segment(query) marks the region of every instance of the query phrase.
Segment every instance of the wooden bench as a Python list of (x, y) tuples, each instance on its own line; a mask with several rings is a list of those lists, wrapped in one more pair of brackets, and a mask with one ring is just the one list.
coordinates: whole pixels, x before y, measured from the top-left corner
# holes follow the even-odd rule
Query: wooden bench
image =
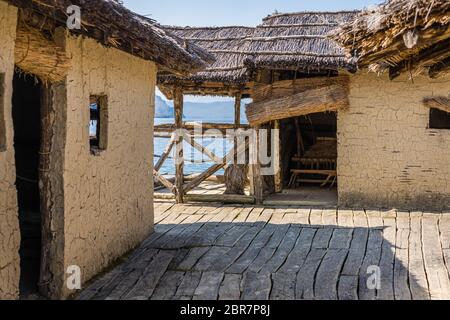
[[(320, 183), (321, 187), (325, 187), (329, 183), (331, 182), (330, 189), (333, 188), (336, 183), (337, 179), (337, 170), (331, 170), (299, 169), (291, 170), (292, 175), (288, 187), (291, 188), (295, 187), (297, 183)], [(324, 179), (298, 179), (302, 175), (313, 175), (311, 174), (317, 175), (324, 176)]]

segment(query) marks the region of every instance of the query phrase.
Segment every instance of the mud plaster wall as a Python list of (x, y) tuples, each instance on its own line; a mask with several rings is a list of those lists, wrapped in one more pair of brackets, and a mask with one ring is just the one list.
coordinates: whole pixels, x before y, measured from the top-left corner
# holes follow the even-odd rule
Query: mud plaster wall
[[(65, 149), (64, 191), (65, 195), (65, 216), (64, 257), (65, 267), (76, 265), (82, 268), (82, 282), (87, 281), (121, 256), (134, 248), (153, 231), (153, 182), (152, 178), (154, 97), (155, 92), (156, 70), (154, 63), (142, 60), (117, 50), (104, 48), (92, 40), (69, 37), (66, 41), (68, 55), (72, 57), (72, 66), (67, 77), (67, 139)], [(89, 95), (108, 95), (108, 148), (97, 156), (91, 155), (89, 143)], [(63, 296), (72, 293), (63, 288)]]
[(5, 88), (3, 97), (0, 94), (0, 104), (3, 104), (4, 110), (4, 121), (6, 130), (6, 151), (0, 151), (0, 299), (14, 299), (18, 297), (19, 275), (19, 255), (20, 237), (18, 217), (17, 200), (15, 184), (15, 164), (13, 146), (13, 129), (11, 104), (12, 94), (12, 80), (14, 69), (14, 55), (15, 37), (17, 18), (17, 8), (8, 5), (4, 2), (0, 0), (0, 72), (5, 74)]
[(429, 129), (429, 109), (423, 106), (422, 98), (432, 95), (450, 96), (450, 78), (446, 77), (438, 80), (431, 80), (425, 77), (416, 77), (413, 83), (405, 76), (390, 82), (387, 77), (361, 72), (351, 78), (350, 107), (347, 111), (339, 112), (338, 119), (339, 158), (338, 163), (339, 187), (339, 200), (341, 206), (363, 207), (395, 207), (411, 209), (432, 209), (439, 210), (450, 207), (450, 130), (439, 130)]

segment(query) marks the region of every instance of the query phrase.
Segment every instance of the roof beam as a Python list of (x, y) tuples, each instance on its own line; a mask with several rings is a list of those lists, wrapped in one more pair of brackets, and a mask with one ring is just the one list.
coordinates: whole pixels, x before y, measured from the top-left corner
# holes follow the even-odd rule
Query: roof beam
[(450, 39), (447, 39), (438, 43), (437, 43), (432, 46), (420, 51), (417, 55), (413, 56), (412, 59), (403, 61), (396, 66), (390, 68), (389, 73), (390, 79), (392, 80), (399, 76), (403, 72), (415, 69), (424, 68), (434, 65), (438, 62), (450, 57)]

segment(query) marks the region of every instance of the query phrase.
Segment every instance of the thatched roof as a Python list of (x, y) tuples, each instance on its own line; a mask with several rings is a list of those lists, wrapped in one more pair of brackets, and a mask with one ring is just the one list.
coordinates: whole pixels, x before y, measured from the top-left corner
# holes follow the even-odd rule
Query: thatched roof
[(160, 27), (156, 21), (139, 15), (127, 9), (116, 0), (4, 0), (22, 10), (21, 16), (27, 17), (26, 24), (40, 30), (52, 33), (56, 27), (66, 27), (68, 15), (66, 11), (69, 6), (76, 5), (81, 8), (82, 30), (69, 30), (74, 34), (80, 34), (95, 39), (106, 46), (114, 47), (144, 59), (153, 61), (166, 70), (182, 75), (196, 72), (206, 67), (208, 63), (214, 60), (212, 56), (204, 50), (193, 45), (187, 45), (183, 40)]
[(190, 43), (194, 43), (215, 55), (216, 62), (205, 70), (190, 77), (184, 78), (164, 75), (160, 75), (159, 80), (160, 85), (165, 87), (191, 82), (197, 84), (196, 91), (204, 83), (220, 83), (224, 85), (234, 86), (243, 85), (253, 80), (255, 70), (261, 69), (282, 70), (299, 70), (303, 72), (346, 69), (350, 71), (356, 70), (356, 64), (350, 59), (346, 57), (344, 50), (326, 36), (341, 24), (350, 21), (358, 12), (352, 11), (345, 12), (305, 12), (286, 14), (274, 14), (264, 19), (262, 24), (254, 28), (248, 27), (208, 27), (200, 28), (164, 27), (169, 31), (175, 33)]
[(196, 82), (210, 81), (214, 82), (231, 83), (244, 83), (248, 81), (250, 76), (248, 68), (244, 63), (249, 57), (245, 52), (251, 38), (255, 29), (250, 27), (244, 27), (235, 26), (231, 27), (206, 27), (202, 28), (178, 27), (165, 27), (165, 29), (175, 34), (188, 42), (202, 47), (215, 56), (215, 63), (211, 64), (208, 68), (190, 77), (189, 80)]
[(362, 12), (354, 21), (343, 26), (335, 33), (334, 38), (348, 49), (349, 53), (358, 58), (360, 67), (369, 67), (372, 71), (381, 72), (389, 68), (392, 78), (404, 71), (408, 71), (415, 75), (428, 70), (433, 77), (449, 63), (450, 29), (450, 0), (390, 0), (381, 5)]
[(334, 70), (345, 69), (353, 71), (356, 66), (352, 61), (346, 57), (345, 52), (340, 46), (326, 37), (341, 24), (351, 21), (356, 15), (357, 11), (344, 11), (340, 12), (305, 12), (270, 15), (263, 20), (263, 24), (257, 27), (248, 50), (255, 56), (252, 62), (255, 68), (263, 68), (287, 70), (299, 70), (306, 72), (313, 70), (321, 71), (330, 69)]

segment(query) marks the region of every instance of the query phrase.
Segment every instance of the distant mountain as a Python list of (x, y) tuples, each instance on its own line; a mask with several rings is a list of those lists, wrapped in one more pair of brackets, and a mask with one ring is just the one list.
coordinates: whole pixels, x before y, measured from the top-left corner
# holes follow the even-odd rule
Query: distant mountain
[(173, 105), (172, 105), (165, 101), (159, 96), (156, 96), (155, 103), (155, 117), (158, 118), (173, 118), (174, 116), (174, 112)]
[[(234, 122), (234, 101), (219, 101), (217, 102), (202, 103), (196, 102), (184, 102), (184, 120), (186, 121), (227, 122), (231, 123)], [(157, 96), (156, 103), (156, 118), (173, 118), (173, 101), (164, 101), (161, 97)], [(241, 109), (241, 120), (243, 123), (247, 122), (245, 112), (245, 102), (243, 102)], [(160, 106), (158, 110), (158, 105)]]

